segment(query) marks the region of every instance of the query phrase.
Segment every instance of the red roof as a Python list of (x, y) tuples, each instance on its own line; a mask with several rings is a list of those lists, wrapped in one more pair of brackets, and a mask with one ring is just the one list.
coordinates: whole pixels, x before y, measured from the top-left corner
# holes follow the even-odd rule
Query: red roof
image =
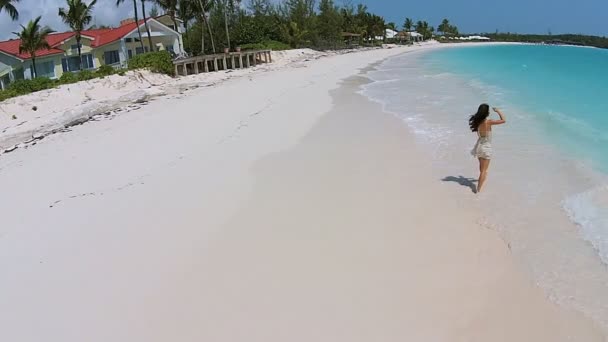
[[(97, 47), (105, 45), (116, 41), (120, 39), (131, 32), (137, 29), (137, 25), (134, 21), (114, 29), (102, 29), (82, 31), (81, 34), (87, 36), (93, 37), (92, 47)], [(139, 20), (139, 25), (143, 24), (143, 20)]]
[[(74, 32), (66, 32), (64, 33), (52, 33), (47, 36), (47, 41), (51, 47), (51, 49), (45, 49), (37, 51), (36, 56), (39, 57), (61, 53), (64, 53), (64, 51), (55, 47), (60, 44), (74, 35)], [(19, 53), (19, 47), (21, 43), (21, 39), (17, 39), (1, 42), (0, 43), (0, 51), (1, 51), (7, 54), (12, 55), (20, 59), (28, 59), (31, 57), (29, 53)]]
[[(93, 38), (91, 46), (96, 47), (102, 46), (117, 41), (137, 28), (137, 24), (134, 22), (131, 23), (125, 24), (117, 28), (109, 29), (101, 29), (85, 30), (81, 32), (82, 35)], [(66, 32), (62, 33), (52, 33), (47, 36), (47, 41), (52, 49), (44, 49), (36, 52), (36, 57), (42, 57), (57, 54), (62, 54), (66, 52), (58, 47), (66, 40), (74, 36), (75, 32)], [(11, 40), (0, 42), (0, 51), (23, 60), (31, 58), (30, 53), (19, 53), (19, 47), (21, 43), (20, 39)], [(139, 23), (140, 25), (144, 22), (140, 19)]]

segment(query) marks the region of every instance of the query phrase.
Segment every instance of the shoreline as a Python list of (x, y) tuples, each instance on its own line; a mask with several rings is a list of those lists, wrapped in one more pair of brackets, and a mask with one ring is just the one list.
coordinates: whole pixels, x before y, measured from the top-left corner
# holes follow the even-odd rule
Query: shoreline
[[(248, 200), (224, 227), (203, 260), (230, 260), (220, 267), (211, 262), (203, 262), (204, 268), (211, 269), (210, 282), (214, 294), (203, 301), (214, 307), (227, 307), (221, 316), (209, 315), (210, 339), (233, 340), (244, 337), (238, 332), (231, 333), (212, 327), (223, 326), (224, 320), (248, 321), (245, 330), (254, 331), (253, 340), (331, 340), (366, 341), (381, 338), (386, 342), (406, 339), (482, 341), (507, 341), (533, 339), (537, 341), (603, 340), (603, 336), (589, 319), (553, 303), (516, 268), (506, 244), (493, 232), (476, 223), (478, 212), (456, 205), (432, 175), (432, 167), (415, 144), (412, 136), (399, 120), (357, 93), (364, 76), (358, 75), (344, 80), (341, 87), (332, 91), (334, 105), (296, 145), (256, 161), (252, 169), (255, 181)], [(442, 216), (426, 215), (430, 207), (441, 208)], [(303, 326), (315, 327), (311, 332)]]
[[(582, 228), (568, 216), (563, 203), (572, 195), (584, 192), (606, 178), (587, 168), (576, 160), (558, 153), (557, 147), (535, 137), (543, 137), (527, 124), (523, 128), (517, 124), (528, 115), (512, 105), (508, 105), (511, 124), (496, 134), (496, 159), (493, 163), (489, 192), (478, 198), (470, 193), (471, 181), (466, 177), (477, 178), (475, 161), (465, 158), (474, 141), (452, 117), (454, 111), (467, 113), (480, 95), (477, 85), (470, 90), (470, 79), (443, 74), (444, 70), (423, 70), (421, 66), (418, 71), (408, 68), (407, 73), (412, 81), (396, 83), (394, 87), (419, 87), (420, 91), (403, 99), (403, 103), (409, 103), (431, 89), (437, 97), (443, 97), (446, 92), (453, 98), (435, 105), (423, 106), (413, 113), (396, 111), (395, 103), (390, 104), (387, 110), (397, 117), (413, 131), (419, 132), (418, 146), (428, 153), (435, 162), (435, 177), (444, 180), (446, 188), (450, 188), (454, 197), (465, 197), (464, 207), (477, 207), (487, 214), (480, 221), (490, 229), (499, 233), (511, 249), (519, 265), (537, 285), (541, 287), (553, 301), (563, 306), (582, 312), (592, 318), (606, 330), (605, 292), (604, 285), (608, 278), (605, 266), (593, 245), (583, 235)], [(518, 179), (520, 172), (514, 165), (527, 165), (527, 180)], [(418, 56), (405, 56), (398, 62), (417, 65)], [(403, 77), (393, 64), (386, 65), (391, 72), (390, 79)], [(539, 185), (554, 184), (550, 191)], [(418, 116), (425, 118), (422, 123), (414, 119)], [(542, 171), (548, 168), (555, 171), (548, 174)], [(485, 88), (493, 90), (492, 86), (486, 84)], [(504, 93), (503, 89), (495, 89), (499, 93)], [(385, 77), (381, 75), (379, 86)], [(508, 104), (501, 100), (500, 106)], [(435, 80), (437, 72), (441, 77)], [(486, 99), (492, 103), (496, 99)], [(423, 74), (426, 81), (420, 79)], [(449, 146), (443, 138), (448, 139)]]
[[(300, 67), (308, 62), (323, 58), (346, 54), (386, 49), (401, 49), (404, 54), (438, 48), (473, 45), (481, 43), (440, 43), (432, 41), (411, 46), (388, 45), (384, 48), (322, 52), (305, 49), (299, 49), (273, 52), (273, 63), (261, 65), (255, 68), (206, 73), (175, 78), (142, 70), (128, 71), (125, 76), (114, 75), (104, 78), (79, 82), (8, 99), (0, 103), (0, 155), (12, 152), (19, 148), (27, 148), (54, 134), (67, 132), (73, 127), (92, 121), (111, 120), (118, 115), (122, 115), (158, 99), (179, 98), (196, 89), (215, 86), (230, 79), (257, 75), (266, 72)], [(500, 42), (486, 42), (485, 45), (500, 45), (505, 44)], [(64, 101), (55, 101), (58, 97)]]
[[(0, 158), (0, 185), (5, 190), (0, 199), (5, 227), (0, 229), (0, 269), (8, 278), (0, 283), (0, 301), (13, 309), (0, 314), (0, 338), (24, 341), (162, 341), (173, 340), (332, 341), (401, 341), (405, 339), (481, 341), (543, 340), (600, 340), (602, 335), (592, 322), (553, 303), (516, 268), (507, 247), (495, 233), (476, 224), (476, 213), (459, 205), (432, 175), (432, 167), (402, 123), (357, 93), (361, 81), (360, 70), (406, 50), (380, 50), (315, 60), (298, 67), (256, 74), (255, 83), (242, 76), (174, 98), (160, 99), (129, 113), (48, 137), (48, 142), (27, 150), (21, 149)], [(247, 104), (225, 95), (232, 92), (249, 95)], [(443, 215), (428, 215), (440, 208)]]

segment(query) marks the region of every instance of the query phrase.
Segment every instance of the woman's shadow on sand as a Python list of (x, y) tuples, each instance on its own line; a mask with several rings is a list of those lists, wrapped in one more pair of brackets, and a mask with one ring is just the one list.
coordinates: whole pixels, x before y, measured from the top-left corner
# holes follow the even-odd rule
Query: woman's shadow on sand
[(447, 182), (452, 182), (457, 183), (462, 186), (470, 188), (473, 193), (476, 193), (477, 189), (476, 184), (477, 183), (477, 179), (464, 177), (465, 176), (457, 176), (459, 177), (452, 176), (448, 176), (444, 178), (443, 177), (442, 181)]

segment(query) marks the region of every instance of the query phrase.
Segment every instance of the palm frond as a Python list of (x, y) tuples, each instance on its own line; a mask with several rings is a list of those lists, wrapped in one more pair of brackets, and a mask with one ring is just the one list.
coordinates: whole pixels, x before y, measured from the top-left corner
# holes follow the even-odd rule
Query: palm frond
[(21, 1), (19, 0), (0, 0), (0, 12), (5, 11), (6, 11), (13, 21), (14, 21), (18, 20), (19, 16), (19, 14), (15, 6), (14, 7), (14, 3)]

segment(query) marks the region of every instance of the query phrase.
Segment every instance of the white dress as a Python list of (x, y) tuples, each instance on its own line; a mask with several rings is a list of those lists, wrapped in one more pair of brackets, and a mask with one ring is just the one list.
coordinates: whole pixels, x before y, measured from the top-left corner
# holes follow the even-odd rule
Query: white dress
[(478, 139), (471, 153), (474, 157), (478, 158), (487, 159), (491, 159), (492, 155), (491, 135), (491, 131), (488, 131), (486, 136), (481, 136), (478, 131)]

